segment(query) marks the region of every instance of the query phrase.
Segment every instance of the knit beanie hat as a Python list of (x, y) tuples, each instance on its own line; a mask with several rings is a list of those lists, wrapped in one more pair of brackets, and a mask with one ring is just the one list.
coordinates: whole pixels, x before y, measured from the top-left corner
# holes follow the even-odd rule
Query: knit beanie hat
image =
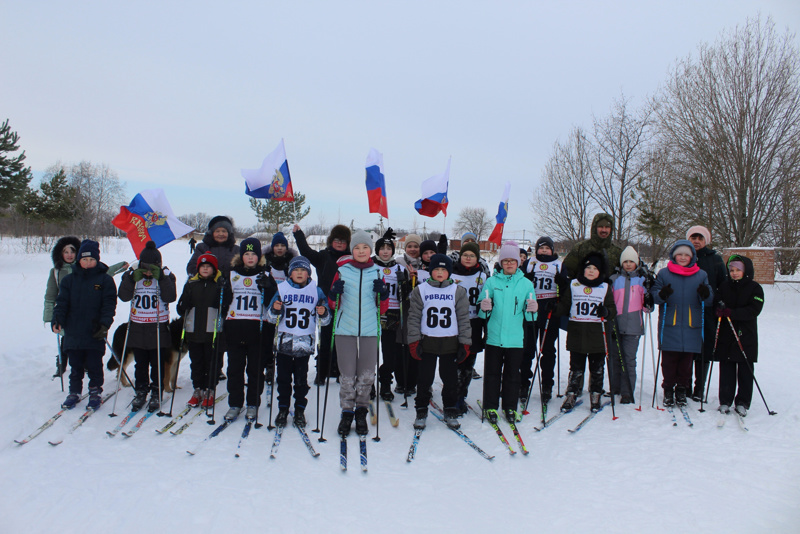
[(466, 243), (461, 245), (460, 254), (462, 254), (466, 251), (469, 251), (475, 254), (480, 259), (480, 250), (478, 244), (474, 242)]
[(597, 252), (590, 252), (585, 256), (581, 262), (580, 267), (580, 273), (582, 274), (587, 267), (591, 265), (597, 268), (600, 272), (602, 277), (606, 276), (606, 263), (605, 259), (601, 253)]
[(517, 242), (509, 240), (502, 245), (498, 254), (498, 262), (502, 263), (503, 260), (508, 259), (514, 259), (519, 264), (520, 257), (519, 256), (519, 246)]
[(215, 272), (218, 270), (218, 262), (216, 256), (210, 253), (204, 253), (198, 258), (197, 262), (197, 266), (198, 272), (201, 265), (206, 264), (210, 265), (214, 268)]
[(223, 228), (227, 231), (229, 235), (233, 235), (233, 228), (232, 221), (228, 217), (219, 215), (221, 216), (216, 216), (209, 221), (208, 226), (208, 233), (212, 235), (214, 231), (219, 228)]
[(393, 255), (395, 252), (395, 245), (394, 240), (395, 234), (392, 228), (389, 228), (382, 237), (377, 240), (375, 246), (375, 252), (378, 253), (384, 246), (389, 245), (391, 248)]
[(738, 269), (743, 272), (745, 271), (745, 266), (743, 261), (739, 260), (734, 260), (729, 262), (728, 266), (729, 272), (732, 267), (734, 267)]
[(305, 269), (308, 273), (309, 277), (312, 275), (311, 270), (311, 265), (308, 259), (302, 256), (295, 256), (290, 262), (288, 268), (288, 273), (290, 277), (293, 270), (296, 269)]
[(536, 242), (535, 247), (536, 253), (538, 250), (541, 246), (547, 246), (551, 249), (551, 253), (555, 252), (555, 248), (553, 239), (548, 236), (543, 236), (538, 238)]
[(140, 265), (144, 264), (149, 265), (155, 265), (160, 267), (162, 264), (162, 257), (160, 252), (157, 248), (155, 243), (152, 240), (147, 242), (144, 249), (140, 253), (139, 259)]
[(99, 262), (100, 260), (100, 256), (99, 243), (95, 241), (87, 239), (87, 240), (82, 241), (78, 253), (78, 261), (83, 258), (88, 257), (93, 258)]
[(425, 240), (420, 243), (420, 255), (427, 251), (431, 251), (436, 252), (437, 248), (436, 242), (432, 240)]
[(357, 229), (352, 235), (350, 239), (350, 245), (352, 251), (355, 247), (360, 244), (365, 244), (372, 250), (374, 246), (371, 236), (365, 231), (361, 229)]
[(626, 261), (632, 261), (638, 266), (640, 262), (640, 259), (635, 249), (631, 246), (627, 246), (623, 251), (620, 256), (620, 267)]
[(686, 235), (686, 239), (689, 240), (691, 236), (695, 234), (699, 234), (703, 236), (707, 245), (711, 243), (711, 235), (709, 231), (706, 227), (701, 226), (693, 226), (687, 231)]
[(405, 244), (412, 243), (412, 242), (418, 244), (416, 245), (420, 245), (422, 241), (420, 236), (416, 234), (408, 234), (405, 238)]
[(466, 232), (462, 235), (461, 240), (462, 244), (463, 243), (469, 240), (471, 240), (477, 242), (477, 235), (472, 232)]
[(262, 250), (261, 243), (258, 239), (253, 237), (250, 237), (243, 240), (242, 241), (239, 246), (239, 253), (241, 258), (247, 252), (251, 252), (256, 253), (260, 262), (262, 255)]
[(694, 248), (684, 244), (682, 244), (677, 246), (672, 250), (671, 255), (671, 260), (678, 254), (687, 254), (690, 256), (694, 256)]
[(278, 244), (282, 244), (288, 248), (288, 242), (285, 236), (282, 232), (277, 232), (272, 236), (271, 247), (274, 248)]
[(447, 270), (448, 276), (452, 275), (453, 269), (453, 263), (451, 259), (446, 255), (437, 253), (433, 255), (430, 259), (428, 271), (432, 273), (434, 269), (439, 268), (443, 268)]
[(351, 233), (350, 229), (346, 226), (342, 225), (335, 225), (331, 230), (327, 240), (327, 246), (330, 247), (334, 239), (339, 239), (346, 242), (351, 247)]
[(528, 255), (528, 253), (524, 248), (520, 247), (519, 250), (520, 256), (524, 254), (526, 258)]

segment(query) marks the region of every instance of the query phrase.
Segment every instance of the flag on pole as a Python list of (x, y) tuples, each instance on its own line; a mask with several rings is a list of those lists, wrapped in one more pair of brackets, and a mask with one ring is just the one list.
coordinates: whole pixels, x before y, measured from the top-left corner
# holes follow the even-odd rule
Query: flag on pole
[(162, 189), (150, 189), (137, 194), (128, 206), (121, 206), (119, 214), (112, 221), (113, 225), (126, 233), (137, 259), (148, 241), (153, 240), (158, 248), (192, 231), (193, 228), (181, 222), (175, 215)]
[(388, 209), (385, 182), (385, 177), (383, 171), (383, 155), (375, 149), (371, 147), (366, 160), (366, 184), (369, 206), (369, 213), (377, 213), (381, 215), (385, 218), (388, 218)]
[(259, 169), (241, 169), (241, 175), (246, 181), (246, 194), (255, 198), (270, 199), (280, 201), (294, 201), (293, 190), (285, 150), (283, 138), (277, 148), (264, 159)]
[(508, 212), (508, 203), (510, 191), (510, 182), (506, 182), (503, 194), (501, 199), (496, 217), (496, 224), (494, 229), (488, 239), (488, 241), (497, 244), (498, 248), (502, 243), (502, 238), (504, 226)]
[(450, 160), (449, 158), (446, 170), (443, 174), (432, 176), (423, 182), (421, 188), (422, 198), (415, 202), (415, 210), (421, 215), (429, 217), (435, 217), (439, 212), (443, 212), (446, 217), (446, 212), (448, 204), (448, 197)]

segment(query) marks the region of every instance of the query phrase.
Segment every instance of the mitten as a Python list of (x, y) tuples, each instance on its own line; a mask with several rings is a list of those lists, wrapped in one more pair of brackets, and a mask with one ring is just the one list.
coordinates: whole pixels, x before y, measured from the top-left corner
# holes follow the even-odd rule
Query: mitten
[(387, 286), (382, 279), (377, 279), (373, 281), (373, 291), (379, 295), (382, 301), (388, 298), (389, 290)]
[(729, 308), (723, 307), (722, 308), (718, 307), (715, 311), (716, 312), (716, 316), (721, 318), (724, 317), (730, 317), (731, 315), (731, 311), (733, 311)]
[(697, 288), (697, 292), (700, 297), (701, 301), (707, 299), (710, 295), (710, 290), (708, 286), (704, 284), (702, 284)]
[(666, 301), (673, 293), (674, 292), (672, 288), (671, 289), (671, 284), (667, 284), (666, 286), (662, 287), (662, 288), (658, 293), (659, 297), (663, 300)]
[(256, 280), (256, 284), (259, 289), (265, 291), (269, 290), (273, 288), (277, 285), (274, 279), (268, 274), (262, 272), (257, 276)]
[(603, 305), (599, 305), (596, 310), (597, 316), (601, 318), (607, 318), (609, 314), (609, 310)]
[(643, 301), (643, 305), (645, 308), (652, 309), (654, 308), (654, 300), (653, 296), (649, 293), (645, 293), (644, 296)]
[(383, 237), (384, 240), (393, 241), (395, 240), (396, 234), (391, 227), (389, 227), (384, 234)]
[(420, 341), (415, 341), (410, 343), (409, 344), (409, 349), (410, 355), (416, 360), (420, 360), (421, 362), (421, 355), (418, 354), (419, 342)]
[(457, 357), (457, 363), (461, 364), (469, 357), (470, 353), (470, 345), (460, 344), (458, 348), (457, 354), (456, 359)]
[(149, 268), (152, 275), (152, 278), (158, 281), (161, 278), (162, 272), (161, 268), (156, 265), (149, 266)]
[(134, 282), (138, 282), (142, 280), (144, 278), (144, 274), (145, 270), (141, 268), (140, 268), (133, 271), (132, 276)]
[(335, 281), (332, 285), (329, 295), (334, 300), (340, 296), (343, 293), (345, 281), (341, 279)]
[(110, 327), (100, 324), (93, 330), (91, 335), (95, 339), (101, 340), (105, 338)]
[(438, 244), (437, 251), (442, 254), (446, 253), (448, 245), (448, 239), (446, 235), (447, 234), (441, 234)]

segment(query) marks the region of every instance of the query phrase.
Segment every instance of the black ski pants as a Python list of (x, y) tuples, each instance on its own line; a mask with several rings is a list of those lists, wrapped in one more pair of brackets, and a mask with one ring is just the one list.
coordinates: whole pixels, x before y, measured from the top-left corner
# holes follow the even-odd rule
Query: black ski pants
[[(254, 338), (243, 343), (228, 342), (227, 390), (229, 394), (228, 403), (230, 407), (238, 407), (249, 406), (260, 406), (264, 383), (263, 362), (266, 358), (263, 349), (259, 346), (258, 339)], [(247, 390), (245, 399), (245, 373), (247, 378)]]
[(442, 396), (443, 408), (455, 408), (458, 397), (458, 365), (456, 359), (457, 353), (438, 355), (423, 352), (418, 363), (417, 392), (415, 399), (415, 409), (427, 409), (432, 398), (431, 391), (438, 359), (439, 365), (439, 376), (443, 383)]
[(498, 409), (502, 397), (502, 410), (516, 410), (519, 398), (520, 384), (520, 367), (524, 351), (524, 348), (504, 348), (486, 344), (484, 362), (483, 409)]
[(302, 356), (296, 357), (288, 354), (278, 353), (276, 359), (277, 375), (276, 379), (278, 394), (278, 404), (279, 408), (289, 408), (292, 394), (292, 384), (294, 379), (294, 401), (295, 410), (300, 409), (305, 409), (307, 405), (307, 396), (309, 389), (307, 376), (310, 356)]
[[(136, 391), (144, 391), (149, 389), (160, 392), (163, 388), (163, 380), (165, 367), (164, 362), (164, 358), (169, 354), (170, 348), (161, 347), (161, 359), (157, 349), (147, 349), (133, 348), (135, 366), (134, 381)], [(160, 365), (160, 376), (159, 373), (159, 363)]]

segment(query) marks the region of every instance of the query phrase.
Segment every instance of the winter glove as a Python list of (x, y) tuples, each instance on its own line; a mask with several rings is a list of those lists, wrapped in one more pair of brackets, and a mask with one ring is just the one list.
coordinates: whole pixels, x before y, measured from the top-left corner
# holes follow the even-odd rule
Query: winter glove
[(720, 318), (726, 317), (730, 317), (731, 315), (732, 310), (729, 308), (719, 308), (719, 307), (714, 311), (716, 312), (716, 316)]
[(493, 306), (492, 299), (489, 297), (484, 298), (480, 303), (480, 307), (481, 311), (487, 312), (492, 310)]
[(603, 305), (599, 305), (596, 310), (597, 316), (601, 318), (607, 318), (609, 315), (609, 310)]
[(145, 269), (141, 268), (140, 268), (133, 271), (132, 276), (134, 282), (138, 282), (142, 280), (144, 277)]
[(389, 295), (389, 290), (388, 286), (384, 282), (384, 281), (380, 279), (373, 280), (373, 291), (379, 295), (381, 300), (385, 300)]
[(562, 271), (558, 271), (554, 276), (554, 280), (559, 289), (563, 291), (567, 287), (569, 283), (569, 279), (567, 275)]
[(667, 284), (666, 286), (662, 287), (662, 288), (658, 293), (659, 297), (663, 300), (666, 301), (673, 293), (674, 292), (672, 288), (671, 289), (671, 284)]
[(710, 295), (710, 290), (708, 286), (704, 284), (702, 284), (697, 288), (697, 292), (700, 297), (701, 301), (707, 299)]
[[(156, 265), (151, 265), (149, 269), (152, 275), (152, 278), (157, 281), (161, 279), (162, 273), (162, 269)], [(167, 274), (168, 274), (168, 270), (165, 270)]]
[(653, 296), (649, 293), (645, 293), (644, 295), (643, 302), (643, 306), (648, 309), (652, 310), (654, 307), (654, 300)]
[(343, 293), (345, 281), (341, 279), (334, 281), (330, 290), (329, 295), (334, 301), (336, 299)]
[(105, 338), (108, 332), (109, 328), (110, 327), (100, 324), (93, 330), (91, 335), (95, 339), (101, 340)]
[(535, 313), (537, 312), (539, 307), (537, 302), (536, 299), (527, 299), (526, 302), (526, 309), (525, 311), (529, 313)]
[(256, 279), (256, 284), (259, 290), (267, 291), (272, 289), (276, 287), (276, 282), (269, 274), (261, 272)]
[(445, 254), (447, 250), (448, 246), (448, 239), (446, 235), (447, 234), (441, 234), (438, 244), (437, 251), (442, 254)]
[(396, 234), (390, 226), (384, 234), (383, 237), (384, 240), (393, 241), (395, 240)]
[(411, 356), (416, 360), (421, 361), (421, 355), (418, 354), (419, 342), (420, 341), (417, 341), (409, 343), (409, 351)]
[(464, 344), (460, 344), (458, 348), (457, 355), (456, 354), (457, 363), (460, 364), (464, 362), (468, 358), (470, 354), (470, 345)]

